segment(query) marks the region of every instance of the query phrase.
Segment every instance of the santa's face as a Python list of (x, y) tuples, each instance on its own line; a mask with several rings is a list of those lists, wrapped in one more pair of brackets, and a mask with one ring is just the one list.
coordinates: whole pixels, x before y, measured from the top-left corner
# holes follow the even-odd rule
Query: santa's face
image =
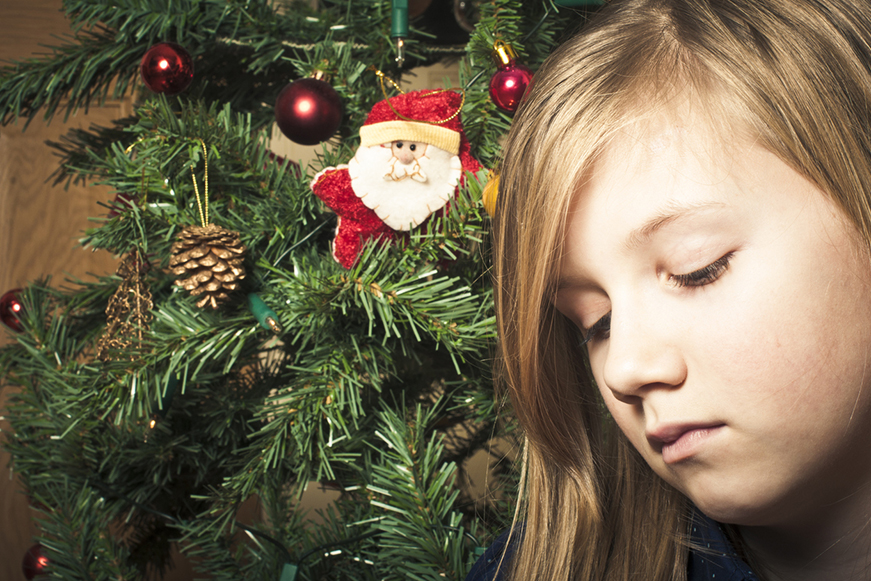
[(462, 174), (462, 167), (459, 157), (430, 144), (410, 141), (396, 141), (386, 144), (360, 147), (348, 166), (354, 192), (366, 207), (370, 208), (389, 226), (395, 230), (407, 231), (417, 226), (452, 199)]
[(402, 141), (395, 141), (388, 144), (383, 144), (379, 147), (390, 148), (392, 156), (388, 163), (389, 169), (384, 176), (384, 180), (399, 181), (410, 179), (423, 183), (427, 181), (427, 177), (418, 160), (425, 155), (428, 145), (422, 142)]
[(409, 141), (395, 141), (388, 144), (382, 144), (381, 147), (389, 147), (394, 158), (404, 165), (408, 165), (413, 163), (425, 154), (428, 146), (426, 143)]

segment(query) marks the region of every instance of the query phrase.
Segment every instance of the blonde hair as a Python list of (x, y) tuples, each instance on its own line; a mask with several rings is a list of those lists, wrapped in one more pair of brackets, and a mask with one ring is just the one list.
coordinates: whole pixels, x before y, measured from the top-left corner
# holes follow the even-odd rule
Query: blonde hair
[(507, 390), (528, 439), (521, 518), (525, 526), (510, 568), (513, 579), (673, 581), (686, 578), (689, 502), (655, 476), (608, 417), (590, 375), (578, 331), (553, 308), (554, 282), (560, 260), (567, 208), (596, 157), (623, 128), (645, 116), (686, 100), (701, 105), (722, 128), (739, 127), (833, 198), (867, 243), (871, 238), (871, 134), (871, 46), (871, 5), (845, 0), (629, 0), (612, 2), (579, 34), (555, 51), (534, 77), (534, 85), (515, 118), (504, 149), (494, 226), (494, 282), (501, 355), (500, 382)]

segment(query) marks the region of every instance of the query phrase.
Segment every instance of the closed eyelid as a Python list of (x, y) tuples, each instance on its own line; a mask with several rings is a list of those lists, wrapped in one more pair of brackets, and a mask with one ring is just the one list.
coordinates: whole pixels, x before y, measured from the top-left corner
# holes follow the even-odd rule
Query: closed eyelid
[[(686, 274), (669, 275), (670, 280), (678, 287), (696, 288), (706, 286), (718, 280), (727, 270), (736, 251), (730, 251), (713, 262), (702, 268)], [(605, 339), (610, 337), (610, 327), (612, 311), (609, 311), (586, 330), (580, 325), (583, 338), (580, 346), (586, 346), (595, 339), (600, 338)]]
[(573, 274), (561, 274), (551, 279), (550, 285), (553, 290), (553, 295), (556, 296), (562, 290), (573, 288), (582, 288), (589, 285), (589, 282), (587, 278)]
[[(553, 307), (560, 313), (580, 332), (582, 341), (580, 345), (586, 345), (592, 338), (596, 331), (608, 323), (607, 319), (610, 315), (610, 301), (606, 298), (598, 298), (593, 301), (579, 297), (566, 287), (561, 293), (554, 295), (552, 303)], [(606, 313), (587, 328), (583, 322), (585, 318), (584, 313), (588, 316), (597, 313)]]
[(581, 346), (585, 346), (598, 336), (604, 333), (610, 334), (611, 311), (609, 312), (597, 321), (586, 331), (582, 331), (583, 337), (581, 344)]
[(736, 251), (730, 251), (713, 262), (695, 271), (684, 274), (673, 274), (669, 276), (669, 281), (674, 283), (677, 287), (702, 287), (712, 283), (719, 279), (728, 269)]
[[(655, 214), (639, 227), (631, 231), (622, 242), (623, 251), (630, 253), (650, 245), (656, 234), (672, 226), (683, 225), (696, 219), (703, 219), (705, 224), (711, 223), (722, 224), (725, 216), (722, 211), (727, 205), (721, 202), (711, 201), (695, 205), (689, 205), (671, 204)], [(550, 285), (554, 290), (554, 294), (565, 288), (598, 288), (591, 278), (578, 267), (574, 272), (554, 272)]]

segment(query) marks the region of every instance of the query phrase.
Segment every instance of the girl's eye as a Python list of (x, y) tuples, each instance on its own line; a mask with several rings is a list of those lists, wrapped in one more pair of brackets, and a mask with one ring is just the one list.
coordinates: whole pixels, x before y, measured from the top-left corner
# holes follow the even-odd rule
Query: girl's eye
[(707, 266), (695, 271), (685, 274), (670, 275), (668, 280), (678, 287), (701, 287), (712, 283), (719, 279), (727, 269), (734, 252), (730, 252), (719, 259)]
[(594, 340), (598, 340), (607, 339), (610, 335), (611, 312), (610, 311), (583, 333), (583, 339), (580, 346), (584, 346)]
[[(719, 279), (728, 268), (734, 252), (729, 252), (714, 262), (698, 270), (685, 274), (669, 275), (669, 281), (678, 287), (701, 287), (712, 283)], [(589, 329), (583, 330), (583, 339), (581, 345), (583, 346), (593, 341), (608, 339), (610, 335), (611, 311), (596, 322)]]

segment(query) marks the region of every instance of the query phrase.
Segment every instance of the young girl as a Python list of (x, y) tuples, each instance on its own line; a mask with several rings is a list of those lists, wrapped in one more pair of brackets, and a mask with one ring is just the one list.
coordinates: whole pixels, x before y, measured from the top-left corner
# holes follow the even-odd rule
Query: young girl
[(503, 380), (527, 436), (522, 511), (509, 536), (478, 563), (469, 578), (519, 580), (871, 580), (871, 111), (871, 5), (865, 0), (615, 0), (579, 35), (557, 50), (540, 70), (507, 138), (494, 221), (496, 294)]

